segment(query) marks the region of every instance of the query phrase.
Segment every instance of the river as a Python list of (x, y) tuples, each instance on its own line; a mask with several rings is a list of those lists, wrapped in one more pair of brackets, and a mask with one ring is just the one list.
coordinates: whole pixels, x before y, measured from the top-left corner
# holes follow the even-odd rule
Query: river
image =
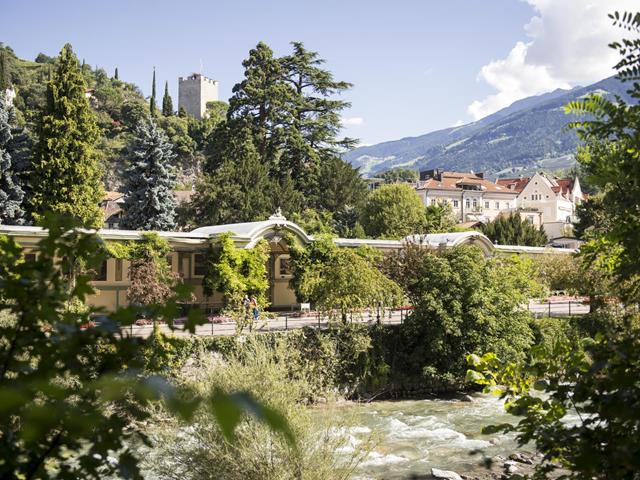
[(473, 450), (481, 449), (489, 456), (501, 455), (506, 457), (515, 451), (516, 447), (513, 435), (496, 434), (484, 435), (480, 433), (483, 426), (508, 422), (513, 423), (516, 418), (505, 413), (501, 401), (494, 396), (476, 395), (472, 403), (452, 400), (386, 401), (346, 405), (338, 411), (338, 417), (349, 418), (349, 442), (342, 450), (346, 455), (357, 445), (370, 439), (375, 446), (358, 468), (354, 479), (406, 479), (414, 475), (427, 475), (432, 467), (464, 473), (480, 470), (481, 455), (470, 455)]

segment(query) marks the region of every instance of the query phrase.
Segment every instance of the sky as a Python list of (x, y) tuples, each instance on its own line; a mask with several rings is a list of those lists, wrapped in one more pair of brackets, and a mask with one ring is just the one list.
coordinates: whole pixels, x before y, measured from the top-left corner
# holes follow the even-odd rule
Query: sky
[(638, 0), (329, 0), (312, 2), (303, 0), (245, 0), (241, 1), (193, 0), (112, 0), (105, 2), (66, 0), (1, 0), (3, 18), (0, 41), (11, 46), (20, 57), (33, 60), (39, 52), (54, 56), (67, 41), (72, 44), (79, 58), (112, 74), (117, 66), (120, 79), (137, 84), (146, 95), (150, 95), (152, 73), (155, 65), (160, 95), (167, 80), (176, 106), (178, 77), (199, 71), (220, 82), (220, 100), (228, 100), (233, 86), (243, 78), (242, 61), (260, 40), (268, 44), (278, 56), (288, 54), (291, 41), (302, 41), (307, 49), (319, 52), (336, 79), (354, 83), (353, 88), (341, 96), (352, 104), (343, 114), (343, 132), (365, 145), (416, 135), (477, 120), (524, 97), (578, 85), (586, 85), (610, 76), (617, 56), (605, 45), (622, 36), (622, 30), (612, 27), (607, 12), (638, 9)]

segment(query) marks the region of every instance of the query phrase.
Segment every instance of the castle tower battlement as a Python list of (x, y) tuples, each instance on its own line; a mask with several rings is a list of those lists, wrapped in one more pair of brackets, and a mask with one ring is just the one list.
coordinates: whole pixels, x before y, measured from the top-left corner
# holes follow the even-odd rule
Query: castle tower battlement
[(206, 106), (207, 102), (218, 100), (219, 82), (204, 76), (199, 73), (194, 73), (186, 77), (179, 77), (179, 86), (178, 109), (183, 108), (190, 115), (198, 119), (203, 119), (206, 115)]

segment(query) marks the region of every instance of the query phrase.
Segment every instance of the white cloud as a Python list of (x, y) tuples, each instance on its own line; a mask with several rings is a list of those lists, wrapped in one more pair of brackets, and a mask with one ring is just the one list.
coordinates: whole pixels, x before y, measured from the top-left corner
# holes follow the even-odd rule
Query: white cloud
[(527, 0), (537, 12), (523, 28), (531, 41), (516, 43), (506, 58), (492, 61), (482, 67), (478, 77), (496, 89), (497, 93), (471, 103), (467, 110), (476, 120), (507, 106), (519, 99), (561, 88), (592, 83), (614, 74), (612, 68), (617, 60), (617, 54), (606, 45), (612, 41), (623, 37), (628, 32), (613, 26), (606, 14), (616, 11), (636, 11), (638, 0)]
[(463, 120), (459, 119), (451, 126), (454, 127), (458, 127), (463, 125), (466, 123)]
[(345, 118), (342, 118), (342, 125), (345, 126), (359, 126), (364, 124), (364, 119), (361, 117), (349, 117)]

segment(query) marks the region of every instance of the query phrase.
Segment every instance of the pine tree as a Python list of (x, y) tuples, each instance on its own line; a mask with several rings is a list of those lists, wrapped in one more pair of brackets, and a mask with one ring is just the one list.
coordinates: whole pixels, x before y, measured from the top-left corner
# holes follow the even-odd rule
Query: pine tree
[(284, 72), (280, 61), (274, 57), (273, 52), (266, 44), (260, 42), (249, 53), (249, 57), (242, 62), (245, 69), (245, 79), (233, 87), (233, 95), (230, 100), (227, 116), (230, 124), (250, 125), (253, 139), (260, 158), (260, 162), (268, 166), (270, 173), (277, 174), (279, 170), (278, 164), (279, 154), (283, 142), (285, 129), (291, 124), (291, 117), (286, 108), (291, 101), (294, 94), (293, 89), (283, 82)]
[(129, 166), (125, 169), (123, 176), (125, 199), (122, 227), (137, 230), (170, 230), (175, 229), (176, 205), (174, 194), (176, 183), (176, 175), (171, 162), (175, 157), (172, 146), (163, 130), (159, 128), (152, 119), (137, 126), (130, 150)]
[(197, 184), (195, 194), (191, 204), (191, 215), (193, 223), (197, 225), (207, 224), (211, 225), (258, 220), (266, 218), (275, 211), (274, 196), (279, 187), (269, 178), (267, 165), (261, 162), (260, 156), (254, 142), (250, 126), (244, 126), (232, 136), (219, 135), (227, 139), (224, 150), (221, 154), (223, 159), (215, 171), (205, 174), (201, 182)]
[(155, 66), (153, 70), (152, 89), (152, 93), (150, 99), (150, 113), (152, 117), (156, 117), (156, 81)]
[(173, 114), (173, 105), (172, 100), (169, 94), (168, 87), (168, 82), (169, 81), (165, 82), (165, 88), (162, 105), (162, 111), (164, 116), (172, 116)]
[(94, 148), (99, 135), (99, 129), (85, 93), (87, 87), (79, 67), (79, 64), (70, 44), (66, 44), (61, 51), (57, 63), (47, 87), (47, 103), (42, 113), (38, 144), (32, 164), (30, 209), (33, 217), (37, 222), (47, 210), (58, 214), (67, 214), (78, 219), (87, 227), (102, 227), (103, 215), (99, 205), (104, 193), (101, 179), (102, 173)]
[(0, 224), (19, 224), (23, 223), (24, 211), (22, 207), (22, 203), (24, 198), (24, 193), (17, 180), (18, 176), (12, 163), (12, 159), (10, 153), (10, 145), (12, 138), (10, 122), (10, 107), (5, 97), (4, 92), (0, 92)]
[(116, 67), (115, 70), (114, 74), (114, 78), (115, 80), (119, 80), (119, 76), (118, 67)]

